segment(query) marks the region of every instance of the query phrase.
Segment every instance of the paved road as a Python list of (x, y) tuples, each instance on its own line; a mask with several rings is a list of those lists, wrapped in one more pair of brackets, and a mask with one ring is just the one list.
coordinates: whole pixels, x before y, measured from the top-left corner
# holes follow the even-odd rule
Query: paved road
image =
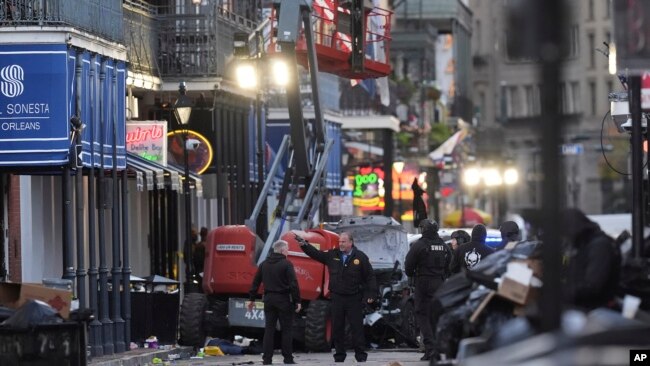
[[(367, 366), (428, 366), (429, 362), (419, 360), (423, 354), (415, 350), (399, 349), (401, 350), (392, 350), (370, 351), (367, 362), (363, 363), (357, 363), (354, 359), (354, 353), (350, 351), (344, 363), (334, 363), (333, 358), (331, 353), (295, 353), (294, 357), (298, 365), (332, 365), (332, 366), (357, 364)], [(241, 356), (229, 356), (207, 357), (203, 359), (194, 359), (190, 360), (174, 361), (171, 365), (208, 365), (213, 366), (218, 365), (222, 366), (229, 365), (261, 365), (261, 355), (243, 355)], [(281, 355), (278, 350), (273, 359), (275, 365), (283, 365)]]

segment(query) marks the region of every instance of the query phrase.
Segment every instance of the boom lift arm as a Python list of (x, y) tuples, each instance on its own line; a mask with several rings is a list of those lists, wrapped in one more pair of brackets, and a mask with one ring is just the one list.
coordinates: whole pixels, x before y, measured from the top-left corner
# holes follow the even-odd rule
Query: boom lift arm
[[(279, 238), (282, 232), (285, 221), (289, 221), (291, 229), (303, 229), (308, 228), (321, 203), (324, 186), (325, 167), (333, 141), (326, 142), (318, 86), (318, 67), (311, 23), (312, 2), (308, 0), (274, 0), (275, 13), (279, 13), (277, 27), (277, 38), (276, 45), (278, 53), (275, 57), (281, 57), (287, 66), (289, 83), (286, 88), (290, 125), (290, 149), (289, 163), (280, 192), (279, 202), (275, 212), (275, 218), (258, 260), (258, 264), (266, 258), (273, 242)], [(303, 30), (307, 46), (311, 86), (315, 117), (313, 121), (304, 120), (303, 105), (300, 93), (300, 84), (296, 46)], [(286, 145), (287, 135), (282, 144), (256, 206), (248, 221), (250, 224), (255, 222), (270, 188), (270, 182), (287, 150)]]

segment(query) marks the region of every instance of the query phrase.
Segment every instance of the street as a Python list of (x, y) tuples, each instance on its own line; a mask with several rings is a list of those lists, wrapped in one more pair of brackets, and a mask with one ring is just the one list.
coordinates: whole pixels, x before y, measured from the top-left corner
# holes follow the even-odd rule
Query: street
[[(402, 365), (429, 365), (429, 361), (419, 361), (423, 354), (414, 349), (401, 349), (399, 350), (389, 350), (369, 351), (368, 361), (362, 364), (369, 366), (384, 366), (389, 365), (393, 366)], [(262, 365), (261, 355), (252, 355), (230, 356), (216, 356), (212, 357), (208, 356), (203, 359), (197, 359), (174, 361), (173, 365)], [(295, 353), (294, 358), (297, 364), (302, 365), (339, 365), (333, 361), (332, 353)], [(351, 364), (359, 364), (355, 361), (353, 352), (349, 351), (346, 360), (342, 365)], [(282, 355), (277, 350), (273, 360), (273, 364), (282, 364)]]

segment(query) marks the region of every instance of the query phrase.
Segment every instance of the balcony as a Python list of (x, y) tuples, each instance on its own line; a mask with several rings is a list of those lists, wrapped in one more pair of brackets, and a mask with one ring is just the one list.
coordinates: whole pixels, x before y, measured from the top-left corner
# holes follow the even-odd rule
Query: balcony
[(141, 0), (124, 0), (123, 4), (124, 22), (124, 41), (127, 48), (127, 58), (130, 64), (130, 71), (140, 77), (152, 76), (159, 77), (160, 71), (157, 62), (157, 57), (159, 48), (157, 22), (156, 17), (158, 13), (158, 7), (151, 5), (145, 1)]
[(400, 1), (395, 1), (395, 17), (399, 24), (413, 24), (421, 21), (432, 25), (441, 33), (452, 33), (455, 22), (468, 31), (471, 27), (472, 13), (468, 7), (464, 5), (461, 0), (402, 0)]
[(123, 31), (122, 22), (123, 18), (122, 5), (122, 0), (89, 0), (85, 1), (73, 0), (3, 0), (0, 4), (0, 27), (16, 27), (27, 26), (50, 27), (71, 27), (81, 31), (84, 31), (111, 41), (119, 43), (123, 43)]
[(219, 5), (220, 1), (212, 0), (205, 1), (200, 5), (192, 5), (190, 1), (186, 0), (171, 6), (163, 6), (158, 8), (157, 19), (159, 27), (157, 60), (162, 77), (214, 77), (223, 76), (228, 58), (232, 54), (233, 33), (238, 32), (252, 32), (257, 25), (257, 21), (237, 14)]

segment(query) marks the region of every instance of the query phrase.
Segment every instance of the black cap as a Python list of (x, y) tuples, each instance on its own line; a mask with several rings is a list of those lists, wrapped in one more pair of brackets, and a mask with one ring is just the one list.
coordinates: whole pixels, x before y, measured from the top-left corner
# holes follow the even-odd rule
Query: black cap
[(502, 238), (506, 238), (512, 240), (517, 240), (519, 235), (520, 230), (516, 222), (512, 221), (505, 221), (505, 222), (501, 224), (500, 229), (499, 227), (502, 237)]
[(435, 220), (429, 219), (424, 219), (420, 222), (419, 226), (423, 234), (426, 233), (437, 233), (439, 229), (439, 225), (438, 224)]

